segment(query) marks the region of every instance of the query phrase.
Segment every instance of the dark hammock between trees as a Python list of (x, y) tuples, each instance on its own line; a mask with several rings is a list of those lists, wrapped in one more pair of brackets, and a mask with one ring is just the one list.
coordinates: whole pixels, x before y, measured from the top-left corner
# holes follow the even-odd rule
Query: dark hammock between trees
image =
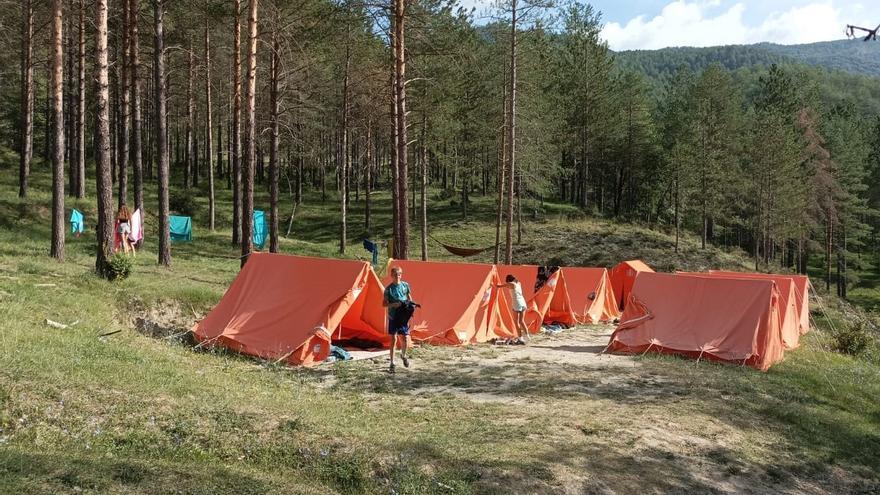
[(436, 242), (449, 252), (454, 255), (462, 257), (467, 257), (474, 256), (481, 253), (491, 249), (495, 248), (496, 245), (492, 245), (487, 247), (481, 248), (465, 248), (453, 246), (448, 245), (440, 241), (434, 237), (430, 235), (427, 236)]

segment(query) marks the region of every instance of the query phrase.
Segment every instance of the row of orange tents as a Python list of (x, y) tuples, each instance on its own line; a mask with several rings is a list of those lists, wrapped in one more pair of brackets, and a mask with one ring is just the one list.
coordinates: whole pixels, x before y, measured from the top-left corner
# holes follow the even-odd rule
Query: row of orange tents
[[(782, 359), (785, 351), (798, 348), (801, 336), (809, 330), (809, 281), (806, 276), (753, 274), (717, 271), (669, 274), (655, 273), (641, 261), (624, 261), (609, 272), (603, 268), (563, 267), (552, 273), (540, 288), (534, 289), (539, 267), (414, 261), (391, 261), (404, 270), (404, 278), (411, 286), (414, 300), (422, 305), (411, 321), (412, 339), (437, 345), (466, 345), (516, 336), (515, 325), (507, 293), (496, 287), (510, 273), (520, 280), (528, 306), (525, 319), (531, 333), (537, 333), (543, 324), (556, 322), (566, 326), (620, 320), (606, 348), (610, 352), (637, 354), (655, 352), (732, 362), (765, 370)], [(355, 343), (372, 347), (388, 347), (386, 308), (382, 307), (383, 283), (367, 262), (254, 253), (214, 310), (192, 330), (202, 345), (226, 347), (243, 353), (293, 364), (307, 365), (326, 360), (332, 344)]]
[[(383, 284), (368, 263), (355, 261), (254, 253), (214, 310), (192, 330), (202, 345), (226, 347), (243, 353), (294, 364), (312, 364), (326, 359), (332, 343), (359, 342), (388, 347), (386, 312), (382, 305)], [(455, 345), (479, 343), (516, 336), (514, 317), (505, 291), (496, 287), (510, 273), (520, 280), (528, 306), (525, 319), (531, 333), (539, 332), (542, 324), (556, 322), (566, 326), (611, 321), (621, 316), (616, 293), (625, 298), (637, 273), (649, 268), (640, 265), (634, 269), (628, 265), (612, 272), (619, 284), (615, 285), (606, 268), (563, 267), (552, 273), (546, 282), (536, 292), (534, 288), (538, 266), (521, 266), (412, 261), (392, 261), (404, 270), (404, 278), (411, 286), (414, 300), (422, 304), (410, 323), (413, 340), (434, 344)]]

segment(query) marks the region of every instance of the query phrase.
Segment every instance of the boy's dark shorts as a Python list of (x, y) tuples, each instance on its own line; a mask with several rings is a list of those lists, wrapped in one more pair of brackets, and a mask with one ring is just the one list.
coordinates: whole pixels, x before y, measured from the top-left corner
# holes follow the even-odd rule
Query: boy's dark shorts
[(410, 330), (409, 325), (396, 325), (393, 320), (389, 320), (388, 327), (388, 333), (391, 335), (402, 335), (407, 336), (410, 334)]

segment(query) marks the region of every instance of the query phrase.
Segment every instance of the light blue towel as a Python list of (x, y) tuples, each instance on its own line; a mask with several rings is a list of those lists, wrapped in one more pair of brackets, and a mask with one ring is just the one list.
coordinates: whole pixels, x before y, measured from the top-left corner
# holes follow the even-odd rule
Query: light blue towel
[(170, 237), (172, 241), (192, 241), (192, 226), (191, 217), (183, 216), (172, 216), (169, 217), (169, 223)]
[(254, 210), (253, 219), (253, 243), (255, 248), (260, 250), (264, 249), (267, 236), (267, 226), (264, 211), (260, 210)]
[(80, 235), (84, 233), (84, 215), (80, 211), (76, 209), (72, 209), (70, 218), (71, 228), (71, 233), (73, 234)]

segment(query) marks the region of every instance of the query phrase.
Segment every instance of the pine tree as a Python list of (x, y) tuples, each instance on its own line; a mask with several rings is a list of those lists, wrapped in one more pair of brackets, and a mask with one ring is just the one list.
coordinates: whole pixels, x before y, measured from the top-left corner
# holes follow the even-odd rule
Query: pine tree
[(96, 115), (97, 121), (96, 191), (97, 199), (97, 220), (96, 231), (97, 239), (96, 272), (105, 278), (111, 275), (109, 261), (113, 251), (113, 224), (111, 157), (108, 45), (108, 0), (95, 0), (95, 12), (94, 21), (96, 29), (95, 44)]

